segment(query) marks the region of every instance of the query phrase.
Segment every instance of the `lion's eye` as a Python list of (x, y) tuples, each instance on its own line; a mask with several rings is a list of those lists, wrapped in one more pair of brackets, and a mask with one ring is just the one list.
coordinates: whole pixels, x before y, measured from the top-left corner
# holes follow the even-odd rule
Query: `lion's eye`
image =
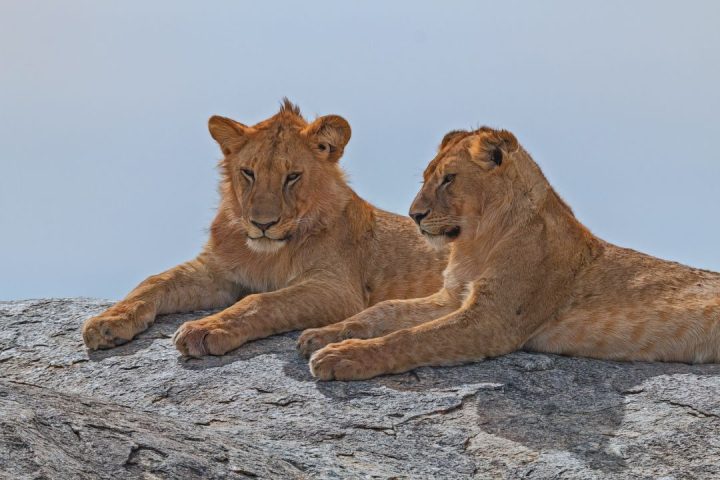
[(241, 169), (242, 174), (249, 180), (252, 181), (255, 179), (255, 176), (253, 171), (249, 169), (243, 169), (245, 168)]
[(294, 182), (300, 178), (301, 174), (300, 172), (294, 172), (289, 174), (288, 174), (286, 178), (286, 185), (288, 185)]
[(448, 174), (444, 176), (441, 186), (442, 185), (446, 185), (452, 183), (456, 176), (456, 174)]

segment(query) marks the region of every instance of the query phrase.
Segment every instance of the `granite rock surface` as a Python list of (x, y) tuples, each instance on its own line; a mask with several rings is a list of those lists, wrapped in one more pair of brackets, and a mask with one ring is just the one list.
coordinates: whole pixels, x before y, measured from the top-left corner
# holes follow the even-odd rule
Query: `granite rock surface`
[(164, 316), (135, 340), (112, 350), (86, 352), (80, 334), (81, 323), (111, 303), (87, 298), (0, 302), (0, 478), (178, 478), (183, 479), (218, 478), (517, 478), (540, 479), (571, 478), (720, 478), (720, 365), (620, 363), (521, 352), (467, 366), (418, 369), (409, 373), (359, 382), (317, 382), (310, 376), (306, 362), (295, 351), (296, 332), (250, 343), (223, 357), (182, 359), (169, 339), (182, 322), (204, 316), (209, 312)]

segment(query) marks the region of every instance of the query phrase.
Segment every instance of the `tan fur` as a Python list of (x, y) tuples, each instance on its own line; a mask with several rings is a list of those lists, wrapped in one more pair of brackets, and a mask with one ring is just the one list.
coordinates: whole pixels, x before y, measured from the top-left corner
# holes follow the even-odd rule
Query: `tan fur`
[(605, 242), (590, 234), (550, 186), (540, 169), (509, 132), (482, 128), (473, 132), (450, 132), (425, 173), (425, 182), (411, 209), (424, 233), (437, 244), (452, 243), (443, 290), (427, 298), (385, 302), (338, 324), (305, 332), (300, 339), (307, 352), (316, 350), (310, 361), (311, 372), (321, 379), (365, 379), (381, 374), (402, 372), (423, 365), (448, 365), (506, 354), (519, 349), (616, 360), (672, 361), (696, 363), (720, 361), (720, 274), (665, 261)]
[(158, 314), (225, 307), (221, 312), (181, 325), (173, 339), (183, 356), (222, 355), (250, 340), (292, 330), (325, 325), (342, 320), (377, 302), (392, 298), (411, 298), (430, 294), (442, 285), (441, 273), (446, 263), (446, 253), (430, 249), (409, 219), (376, 209), (356, 195), (346, 182), (338, 161), (350, 136), (350, 125), (339, 116), (329, 115), (307, 123), (296, 107), (286, 101), (278, 115), (251, 127), (220, 116), (209, 119), (209, 130), (223, 151), (220, 205), (206, 247), (196, 259), (145, 280), (121, 302), (85, 323), (82, 334), (88, 348), (108, 348), (127, 341), (150, 326)]

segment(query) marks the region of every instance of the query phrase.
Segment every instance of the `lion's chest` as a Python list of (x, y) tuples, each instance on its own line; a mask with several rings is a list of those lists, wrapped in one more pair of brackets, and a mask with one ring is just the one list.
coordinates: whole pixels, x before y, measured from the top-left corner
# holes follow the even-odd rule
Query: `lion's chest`
[(278, 290), (288, 286), (301, 275), (301, 270), (296, 263), (283, 255), (273, 254), (262, 254), (254, 255), (250, 254), (234, 259), (229, 273), (232, 280), (254, 292), (266, 292)]
[(460, 296), (464, 297), (468, 289), (468, 285), (470, 285), (480, 277), (481, 267), (474, 259), (469, 258), (462, 261), (454, 261), (450, 262), (443, 273), (445, 289)]

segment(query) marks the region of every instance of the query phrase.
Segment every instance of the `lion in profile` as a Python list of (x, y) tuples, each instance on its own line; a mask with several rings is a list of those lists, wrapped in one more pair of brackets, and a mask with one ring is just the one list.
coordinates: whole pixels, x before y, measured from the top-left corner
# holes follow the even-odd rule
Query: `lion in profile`
[(403, 372), (419, 366), (456, 364), (506, 354), (518, 349), (603, 359), (700, 363), (720, 361), (720, 274), (666, 261), (603, 241), (589, 232), (552, 188), (537, 165), (510, 132), (483, 127), (474, 131), (455, 131), (445, 135), (437, 155), (424, 172), (424, 183), (409, 212), (429, 241), (436, 245), (452, 245), (443, 288), (426, 298), (383, 302), (340, 323), (306, 331), (299, 339), (300, 349), (310, 357), (311, 372), (320, 379), (365, 379), (381, 374)]
[(205, 309), (225, 308), (217, 313), (182, 325), (172, 338), (178, 350), (185, 356), (221, 355), (249, 341), (287, 331), (321, 326), (341, 320), (385, 299), (422, 297), (440, 288), (447, 255), (429, 248), (410, 219), (377, 209), (359, 197), (347, 183), (338, 162), (352, 133), (347, 120), (332, 114), (307, 123), (296, 106), (286, 100), (277, 115), (249, 127), (231, 119), (215, 116), (209, 119), (209, 131), (222, 150), (220, 194), (222, 198), (205, 247), (195, 259), (145, 280), (118, 303), (84, 323), (82, 334), (89, 349), (108, 348), (127, 342), (152, 324), (157, 315)]

